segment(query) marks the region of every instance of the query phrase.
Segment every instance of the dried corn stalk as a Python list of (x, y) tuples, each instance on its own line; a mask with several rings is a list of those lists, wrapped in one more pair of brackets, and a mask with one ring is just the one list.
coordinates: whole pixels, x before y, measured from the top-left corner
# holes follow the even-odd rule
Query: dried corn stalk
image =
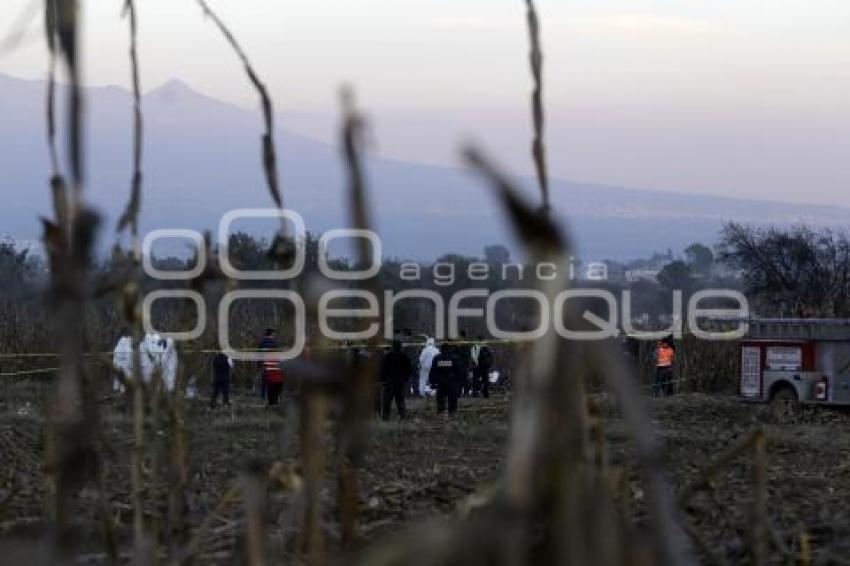
[[(357, 358), (352, 359), (342, 395), (343, 411), (339, 427), (338, 446), (338, 481), (337, 504), (342, 534), (342, 543), (345, 550), (350, 549), (355, 540), (360, 493), (359, 471), (366, 446), (373, 391), (377, 376), (378, 362), (375, 350), (364, 360)], [(368, 230), (371, 226), (368, 208), (361, 155), (364, 123), (362, 116), (355, 109), (352, 91), (344, 88), (340, 95), (344, 113), (341, 143), (348, 174), (351, 221), (354, 229)], [(371, 264), (371, 248), (364, 238), (359, 238), (356, 258), (362, 264)], [(378, 296), (377, 282), (373, 278), (366, 283), (374, 294)]]
[[(43, 239), (48, 256), (51, 274), (50, 299), (58, 332), (61, 364), (53, 402), (48, 410), (47, 419), (50, 424), (47, 455), (47, 473), (51, 479), (53, 499), (50, 506), (57, 529), (55, 551), (66, 556), (73, 541), (69, 539), (69, 529), (73, 515), (72, 498), (75, 490), (97, 478), (99, 431), (97, 406), (91, 382), (87, 381), (83, 358), (85, 310), (89, 297), (88, 269), (100, 218), (83, 204), (82, 194), (84, 181), (82, 145), (83, 103), (80, 82), (80, 60), (78, 46), (79, 8), (75, 0), (47, 0), (45, 12), (48, 50), (51, 57), (47, 107), (47, 134), (53, 170), (50, 184), (54, 207), (54, 219), (42, 219), (44, 230)], [(60, 173), (55, 147), (54, 82), (55, 61), (58, 56), (61, 60), (69, 80), (66, 152), (70, 170), (71, 190), (67, 190), (65, 181)]]

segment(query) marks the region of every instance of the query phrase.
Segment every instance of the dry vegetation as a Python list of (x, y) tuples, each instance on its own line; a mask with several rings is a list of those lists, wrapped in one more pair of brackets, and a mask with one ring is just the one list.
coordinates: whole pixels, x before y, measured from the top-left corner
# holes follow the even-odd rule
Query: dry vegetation
[[(565, 342), (552, 329), (516, 359), (511, 395), (466, 404), (459, 420), (445, 422), (420, 405), (405, 424), (375, 424), (371, 412), (377, 357), (352, 365), (321, 357), (287, 365), (288, 382), (301, 393), (280, 411), (263, 411), (250, 397), (241, 397), (232, 411), (209, 412), (205, 404), (141, 383), (138, 351), (127, 397), (102, 396), (107, 375), (83, 339), (96, 287), (98, 297), (111, 296), (135, 337), (141, 336), (138, 220), (143, 192), (136, 11), (132, 0), (126, 0), (135, 108), (134, 159), (128, 207), (117, 229), (129, 231), (129, 250), (116, 249), (116, 269), (92, 285), (91, 257), (99, 220), (86, 206), (81, 135), (85, 114), (79, 81), (78, 18), (75, 0), (47, 0), (45, 14), (51, 58), (47, 119), (53, 169), (50, 185), (55, 217), (44, 222), (52, 279), (49, 301), (58, 339), (58, 370), (46, 372), (43, 383), (31, 377), (4, 395), (0, 515), (5, 561), (39, 563), (266, 563), (465, 564), (685, 564), (697, 561), (764, 563), (839, 559), (844, 548), (846, 510), (833, 502), (847, 500), (846, 464), (840, 450), (820, 451), (833, 420), (819, 414), (799, 429), (760, 424), (757, 408), (703, 396), (685, 396), (650, 404), (610, 344)], [(542, 196), (542, 207), (524, 201), (504, 174), (478, 148), (467, 148), (465, 158), (495, 192), (531, 261), (564, 266), (570, 245), (562, 227), (549, 214), (543, 130), (541, 29), (532, 2), (528, 0), (534, 134), (532, 152)], [(362, 120), (346, 90), (340, 146), (349, 171), (351, 226), (369, 228), (369, 202), (361, 155)], [(232, 33), (203, 0), (197, 1), (239, 56), (262, 104), (261, 162), (274, 205), (283, 207), (273, 142), (274, 113), (265, 87)], [(56, 158), (53, 76), (59, 61), (68, 78), (67, 179)], [(684, 368), (715, 367), (698, 378), (710, 384), (730, 361), (728, 352), (716, 350), (702, 363), (686, 351)], [(283, 227), (268, 256), (285, 264), (292, 245)], [(222, 281), (212, 266), (190, 285), (197, 290)], [(566, 281), (537, 281), (539, 291), (551, 298), (564, 289)], [(178, 392), (192, 364), (187, 354)], [(568, 312), (568, 324), (581, 320), (577, 312)]]
[[(711, 470), (706, 455), (731, 455), (725, 465), (717, 470), (708, 489), (696, 490), (681, 510), (709, 554), (700, 555), (706, 561), (733, 563), (749, 561), (750, 513), (754, 495), (750, 452), (733, 450), (760, 422), (766, 436), (767, 511), (772, 518), (772, 532), (783, 551), (770, 550), (771, 563), (809, 556), (812, 563), (840, 563), (848, 550), (847, 511), (844, 504), (850, 494), (846, 457), (848, 440), (833, 431), (849, 424), (845, 413), (819, 411), (805, 415), (800, 422), (790, 426), (769, 423), (760, 407), (714, 396), (689, 394), (652, 402), (665, 452), (665, 459), (681, 498)], [(413, 419), (404, 423), (382, 423), (373, 425), (362, 465), (361, 509), (355, 553), (391, 546), (398, 536), (427, 540), (445, 524), (458, 527), (486, 508), (489, 498), (500, 489), (508, 429), (509, 399), (499, 394), (489, 400), (465, 401), (458, 421), (446, 422), (420, 401), (413, 404)], [(234, 410), (209, 411), (205, 398), (187, 403), (186, 435), (191, 449), (188, 463), (189, 521), (194, 526), (188, 547), (203, 564), (242, 562), (245, 554), (246, 521), (235, 482), (250, 464), (274, 474), (265, 494), (268, 563), (294, 562), (299, 555), (301, 526), (305, 502), (299, 459), (302, 453), (294, 420), (261, 410), (257, 397), (238, 395)], [(45, 495), (41, 460), (43, 420), (33, 386), (17, 392), (12, 403), (4, 403), (0, 437), (5, 463), (0, 481), (0, 532), (16, 556), (32, 556), (31, 543), (43, 540), (45, 522), (39, 500)], [(606, 397), (597, 399), (598, 417), (604, 421), (605, 465), (615, 486), (616, 506), (633, 517), (632, 536), (639, 539), (647, 527), (645, 481), (637, 468), (631, 430)], [(133, 517), (127, 473), (133, 425), (119, 400), (104, 401), (104, 441), (113, 448), (104, 454), (110, 513), (122, 560), (128, 560)], [(77, 559), (84, 563), (107, 563), (96, 492), (86, 490), (74, 498), (73, 509), (78, 527)], [(332, 478), (325, 478), (318, 493), (323, 550), (334, 557), (341, 552), (340, 524), (333, 511), (337, 488)], [(166, 512), (161, 497), (169, 488), (162, 477), (157, 484), (149, 483), (145, 519), (162, 530)], [(485, 555), (498, 537), (493, 533), (480, 542)], [(327, 443), (333, 440), (336, 427), (332, 423), (324, 430)], [(820, 448), (827, 442), (836, 449), (825, 451)]]

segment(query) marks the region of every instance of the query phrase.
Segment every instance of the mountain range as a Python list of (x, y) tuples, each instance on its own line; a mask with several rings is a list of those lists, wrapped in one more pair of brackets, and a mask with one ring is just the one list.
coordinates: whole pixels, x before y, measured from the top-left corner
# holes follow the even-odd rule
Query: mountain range
[[(260, 165), (260, 113), (214, 99), (175, 79), (144, 95), (144, 179), (142, 229), (169, 228), (216, 229), (221, 215), (234, 208), (271, 207)], [(553, 211), (567, 222), (579, 256), (587, 260), (643, 258), (656, 250), (680, 250), (691, 242), (714, 243), (725, 222), (845, 226), (850, 215), (850, 208), (749, 200), (570, 182), (555, 178), (551, 188)], [(502, 213), (485, 185), (469, 171), (369, 156), (365, 164), (376, 229), (382, 238), (385, 255), (427, 260), (449, 252), (480, 255), (485, 245), (499, 243), (514, 246)], [(0, 73), (0, 232), (21, 239), (36, 239), (39, 233), (38, 215), (49, 215), (48, 162), (44, 123), (45, 81), (22, 80)], [(104, 244), (115, 241), (114, 225), (128, 197), (131, 155), (131, 96), (123, 87), (86, 87), (86, 198), (105, 215)], [(275, 125), (281, 183), (286, 205), (301, 214), (312, 232), (347, 226), (345, 172), (338, 147), (288, 131), (285, 112)], [(537, 197), (533, 178), (517, 177), (531, 199)], [(64, 105), (61, 86), (58, 95), (60, 113)]]

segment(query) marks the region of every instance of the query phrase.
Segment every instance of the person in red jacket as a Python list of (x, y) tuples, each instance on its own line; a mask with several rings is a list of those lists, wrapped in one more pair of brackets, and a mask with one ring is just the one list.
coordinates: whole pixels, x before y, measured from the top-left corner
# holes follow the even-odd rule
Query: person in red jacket
[[(258, 344), (257, 349), (260, 352), (266, 352), (278, 350), (279, 346), (276, 338), (274, 329), (269, 327), (264, 330), (263, 335)], [(267, 401), (267, 381), (265, 378), (264, 364), (260, 361), (259, 366), (259, 377), (257, 386), (261, 398)]]
[(263, 379), (266, 385), (268, 407), (279, 404), (284, 384), (284, 378), (277, 352), (269, 352), (266, 356), (262, 363), (263, 365)]

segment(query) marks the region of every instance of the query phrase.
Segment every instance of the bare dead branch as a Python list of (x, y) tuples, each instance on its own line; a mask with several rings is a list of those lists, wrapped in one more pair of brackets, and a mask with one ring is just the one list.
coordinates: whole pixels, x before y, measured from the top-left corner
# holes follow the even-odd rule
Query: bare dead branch
[[(605, 377), (620, 400), (625, 418), (637, 432), (640, 460), (649, 481), (652, 533), (656, 560), (665, 564), (679, 564), (692, 562), (684, 535), (676, 518), (669, 485), (661, 465), (659, 448), (653, 439), (650, 419), (639, 402), (639, 393), (627, 374), (612, 363), (606, 344), (593, 346), (565, 341), (550, 332), (535, 343), (518, 380), (519, 395), (514, 408), (507, 475), (508, 499), (520, 509), (534, 509), (536, 499), (552, 499), (545, 482), (547, 475), (558, 474), (563, 480), (554, 493), (582, 491), (584, 487), (574, 483), (586, 473), (581, 463), (589, 461), (587, 404), (584, 384), (586, 376), (596, 374)], [(563, 238), (545, 210), (535, 210), (520, 199), (505, 175), (479, 152), (471, 148), (464, 152), (467, 161), (491, 182), (509, 213), (509, 219), (527, 248), (532, 261), (563, 262), (566, 249)], [(576, 529), (576, 522), (562, 531), (570, 533), (561, 549), (569, 553), (586, 543)], [(537, 286), (552, 300), (564, 287), (562, 282), (542, 282)], [(579, 319), (574, 309), (567, 308), (567, 323), (575, 324)], [(520, 526), (514, 537), (527, 537)], [(558, 444), (551, 441), (553, 437), (566, 439)], [(552, 422), (557, 422), (558, 432), (553, 431)], [(575, 513), (573, 503), (566, 506)]]
[(119, 232), (129, 225), (135, 249), (138, 244), (138, 219), (141, 203), (142, 175), (142, 163), (143, 119), (141, 104), (139, 68), (137, 45), (137, 16), (134, 0), (125, 0), (124, 13), (129, 21), (129, 31), (130, 39), (129, 56), (131, 71), (131, 81), (133, 101), (133, 169), (131, 180), (130, 196), (124, 212), (119, 220), (117, 228)]
[(267, 479), (264, 475), (260, 465), (256, 463), (249, 466), (242, 475), (240, 481), (245, 508), (246, 522), (246, 563), (250, 566), (264, 566), (266, 562), (265, 505)]
[(266, 130), (262, 136), (262, 162), (267, 184), (271, 197), (278, 208), (283, 208), (283, 200), (281, 194), (277, 170), (274, 134), (274, 119), (273, 106), (265, 85), (259, 77), (243, 49), (230, 30), (211, 8), (205, 0), (197, 0), (204, 14), (211, 18), (222, 34), (233, 49), (243, 64), (246, 74), (260, 97), (262, 113)]
[(191, 562), (198, 550), (200, 544), (209, 531), (216, 517), (224, 511), (236, 498), (240, 492), (240, 483), (235, 481), (230, 484), (225, 493), (217, 503), (211, 512), (206, 516), (189, 541), (177, 561), (178, 564), (186, 564)]
[(533, 84), (531, 99), (533, 129), (534, 133), (531, 150), (542, 198), (544, 212), (548, 212), (550, 207), (549, 186), (544, 139), (545, 116), (543, 101), (543, 56), (540, 37), (540, 24), (533, 0), (526, 0), (527, 10), (527, 18), (530, 46), (529, 58)]
[(73, 184), (70, 200), (65, 194), (64, 183), (59, 176), (55, 158), (51, 190), (56, 218), (43, 221), (45, 246), (47, 250), (51, 274), (50, 296), (55, 314), (55, 324), (60, 336), (59, 344), (61, 367), (52, 403), (48, 410), (49, 433), (46, 468), (52, 487), (48, 492), (52, 495), (52, 514), (56, 525), (57, 535), (53, 549), (57, 556), (67, 556), (73, 541), (69, 535), (72, 516), (71, 504), (74, 492), (83, 485), (97, 479), (100, 461), (98, 455), (99, 423), (97, 403), (83, 363), (85, 309), (90, 295), (87, 273), (99, 224), (99, 217), (84, 206), (81, 199), (83, 182), (82, 153), (83, 104), (79, 78), (79, 54), (77, 49), (79, 21), (78, 6), (76, 0), (48, 0), (45, 11), (48, 50), (51, 57), (48, 91), (48, 146), (53, 147), (54, 124), (53, 105), (53, 61), (57, 55), (61, 57), (69, 78), (67, 114), (68, 132), (66, 146)]
[(724, 468), (737, 457), (743, 454), (752, 447), (759, 432), (755, 431), (741, 438), (725, 451), (719, 455), (704, 468), (697, 479), (685, 487), (681, 492), (678, 499), (680, 507), (684, 507), (694, 494), (700, 490), (708, 488), (712, 479)]
[(300, 433), (303, 475), (304, 479), (304, 514), (301, 532), (300, 552), (305, 565), (318, 566), (325, 563), (325, 558), (322, 524), (321, 487), (324, 476), (325, 460), (325, 430), (327, 415), (327, 400), (324, 395), (316, 393), (306, 395), (301, 404), (300, 417)]
[(50, 158), (52, 174), (54, 178), (60, 176), (58, 154), (55, 139), (56, 128), (55, 123), (55, 80), (57, 53), (56, 38), (58, 33), (57, 26), (58, 15), (57, 0), (45, 0), (45, 19), (46, 41), (48, 49), (48, 76), (45, 106), (46, 114), (47, 142)]
[(6, 34), (0, 41), (0, 56), (12, 51), (20, 45), (27, 33), (31, 24), (35, 21), (39, 11), (40, 0), (31, 0), (29, 3), (25, 4), (19, 13), (13, 20)]
[(68, 96), (68, 140), (67, 145), (74, 201), (73, 210), (80, 207), (79, 201), (84, 179), (83, 162), (83, 97), (80, 82), (80, 69), (78, 44), (79, 40), (78, 26), (79, 6), (77, 0), (52, 0), (56, 7), (55, 34), (60, 53), (69, 77)]
[(765, 436), (763, 430), (759, 429), (753, 435), (753, 450), (754, 454), (752, 471), (754, 495), (752, 514), (752, 523), (750, 552), (752, 565), (761, 566), (766, 563), (769, 532), (770, 528), (767, 516), (767, 470)]
[[(337, 508), (341, 524), (343, 549), (350, 549), (355, 537), (359, 507), (359, 497), (360, 487), (359, 472), (366, 444), (368, 422), (372, 396), (378, 368), (376, 355), (372, 355), (362, 360), (355, 355), (351, 361), (350, 375), (343, 396), (343, 410), (338, 441), (338, 483)], [(364, 121), (354, 106), (353, 94), (347, 87), (341, 90), (341, 101), (344, 115), (341, 136), (342, 151), (348, 174), (350, 220), (354, 228), (367, 230), (371, 227), (361, 157)], [(361, 237), (357, 250), (357, 261), (361, 263), (371, 262), (371, 246)], [(375, 278), (364, 283), (374, 292), (378, 292)]]

